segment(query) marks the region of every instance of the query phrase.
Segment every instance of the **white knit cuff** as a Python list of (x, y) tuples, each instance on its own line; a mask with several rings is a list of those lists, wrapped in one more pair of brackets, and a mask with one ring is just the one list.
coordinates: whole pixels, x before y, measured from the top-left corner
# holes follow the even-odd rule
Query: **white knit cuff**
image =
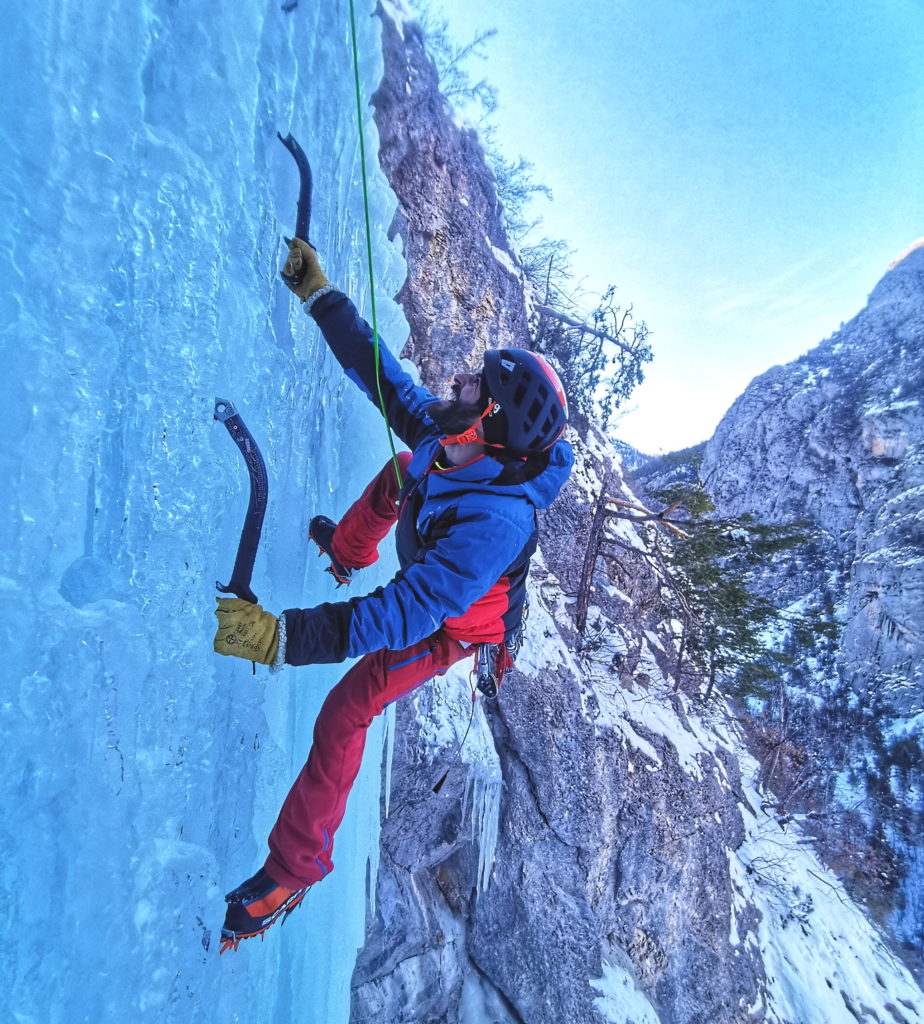
[(285, 667), (286, 641), (286, 619), (284, 614), (278, 617), (278, 646), (276, 658), (270, 667), (270, 673), (274, 674), (279, 672)]
[(305, 301), (304, 305), (306, 313), (310, 313), (315, 302), (322, 297), (336, 290), (335, 286), (329, 283), (310, 295)]

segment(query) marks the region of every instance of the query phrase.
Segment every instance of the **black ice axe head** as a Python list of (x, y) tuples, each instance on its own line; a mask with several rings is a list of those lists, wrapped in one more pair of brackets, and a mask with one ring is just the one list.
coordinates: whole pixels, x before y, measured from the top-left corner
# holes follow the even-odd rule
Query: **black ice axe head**
[(223, 399), (215, 399), (214, 418), (223, 423), (244, 457), (248, 472), (250, 485), (250, 498), (231, 578), (226, 586), (216, 580), (216, 589), (222, 593), (229, 593), (257, 605), (258, 600), (250, 585), (268, 499), (268, 481), (264, 459), (255, 441), (232, 403)]
[[(309, 238), (312, 198), (312, 174), (310, 165), (301, 146), (290, 132), (285, 138), (277, 131), (277, 137), (293, 157), (298, 168), (300, 183), (295, 232), (295, 236), (309, 243)], [(302, 282), (293, 278), (291, 283), (298, 284)]]

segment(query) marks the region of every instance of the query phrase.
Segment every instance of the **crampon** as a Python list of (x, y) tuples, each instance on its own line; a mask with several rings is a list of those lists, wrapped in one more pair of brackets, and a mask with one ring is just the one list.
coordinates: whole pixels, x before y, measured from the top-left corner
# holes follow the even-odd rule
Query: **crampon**
[(286, 889), (273, 881), (262, 868), (259, 872), (225, 897), (228, 906), (221, 936), (220, 955), (230, 949), (237, 950), (241, 940), (263, 935), (280, 917), (284, 923), (289, 914), (299, 906), (310, 886), (295, 890)]
[(353, 570), (343, 565), (333, 553), (333, 536), (337, 524), (323, 515), (316, 515), (309, 523), (309, 538), (319, 547), (319, 557), (326, 556), (330, 560), (330, 564), (326, 569), (335, 579), (338, 588), (351, 582)]

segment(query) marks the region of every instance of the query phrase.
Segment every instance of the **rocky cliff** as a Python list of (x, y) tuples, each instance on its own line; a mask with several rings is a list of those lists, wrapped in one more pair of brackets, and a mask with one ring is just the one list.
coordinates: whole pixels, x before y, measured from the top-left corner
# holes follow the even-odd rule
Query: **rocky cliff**
[[(452, 118), (440, 93), (433, 64), (423, 56), (423, 39), (417, 28), (410, 29), (407, 49), (394, 42), (390, 28), (385, 27), (387, 74), (373, 98), (380, 135), (379, 159), (399, 200), (392, 230), (401, 239), (410, 272), (398, 296), (412, 330), (402, 355), (414, 360), (426, 380), (441, 381), (495, 345), (497, 336), (524, 344), (529, 338), (523, 291), (524, 278), (510, 254), (502, 210), (475, 131), (461, 129)], [(403, 23), (404, 15), (389, 5), (389, 11)]]
[[(921, 241), (892, 266), (871, 294), (867, 307), (836, 334), (793, 363), (774, 368), (755, 380), (729, 411), (706, 446), (702, 470), (705, 483), (723, 512), (753, 511), (768, 522), (780, 522), (809, 515), (820, 529), (828, 559), (826, 568), (845, 575), (843, 668), (855, 690), (885, 686), (889, 703), (902, 713), (920, 710), (924, 663), (924, 424), (924, 245)], [(803, 580), (794, 589), (805, 591)]]
[[(675, 688), (670, 672), (674, 654), (659, 599), (663, 582), (651, 561), (651, 528), (599, 514), (601, 494), (633, 500), (618, 455), (594, 431), (571, 438), (578, 460), (569, 489), (543, 519), (541, 553), (534, 566), (526, 644), (497, 701), (473, 703), (464, 673), (453, 671), (398, 705), (379, 870), (370, 898), (367, 936), (353, 976), (353, 1022), (640, 1024), (763, 1021), (794, 1024), (848, 1020), (911, 1022), (924, 1011), (922, 994), (811, 852), (803, 836), (761, 809), (754, 763), (727, 708), (717, 702), (705, 710)], [(401, 9), (380, 7), (385, 72), (375, 99), (382, 165), (399, 200), (395, 223), (408, 263), (408, 280), (399, 295), (413, 334), (406, 350), (430, 383), (477, 358), (487, 345), (528, 344), (529, 297), (506, 234), (492, 179), (474, 133), (458, 125), (443, 98), (420, 31)], [(587, 607), (582, 631), (575, 623), (582, 593)]]
[(814, 650), (800, 650), (789, 688), (793, 741), (811, 753), (821, 770), (815, 790), (816, 809), (836, 817), (855, 812), (854, 835), (860, 834), (880, 868), (864, 881), (901, 941), (919, 955), (924, 943), (924, 900), (920, 845), (924, 830), (921, 739), (924, 704), (924, 302), (924, 243), (922, 239), (899, 257), (874, 289), (864, 310), (805, 356), (756, 378), (728, 412), (705, 448), (701, 472), (721, 514), (752, 512), (768, 523), (807, 518), (818, 529), (816, 541), (808, 555), (773, 567), (762, 584), (778, 603), (832, 608), (844, 627), (834, 664), (811, 666)]

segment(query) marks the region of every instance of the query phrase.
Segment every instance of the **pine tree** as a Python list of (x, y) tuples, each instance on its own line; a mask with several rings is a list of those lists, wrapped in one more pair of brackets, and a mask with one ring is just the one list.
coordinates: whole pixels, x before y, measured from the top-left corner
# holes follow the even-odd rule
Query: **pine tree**
[(820, 623), (788, 616), (753, 587), (753, 576), (770, 558), (807, 542), (806, 523), (762, 524), (750, 515), (717, 519), (714, 503), (699, 480), (670, 487), (654, 495), (660, 501), (677, 509), (671, 520), (682, 527), (684, 535), (672, 538), (669, 565), (679, 604), (677, 618), (681, 623), (676, 671), (679, 684), (685, 668), (691, 665), (706, 676), (705, 700), (710, 698), (718, 682), (736, 696), (770, 697), (767, 685), (792, 658), (782, 643), (785, 634), (820, 628)]

